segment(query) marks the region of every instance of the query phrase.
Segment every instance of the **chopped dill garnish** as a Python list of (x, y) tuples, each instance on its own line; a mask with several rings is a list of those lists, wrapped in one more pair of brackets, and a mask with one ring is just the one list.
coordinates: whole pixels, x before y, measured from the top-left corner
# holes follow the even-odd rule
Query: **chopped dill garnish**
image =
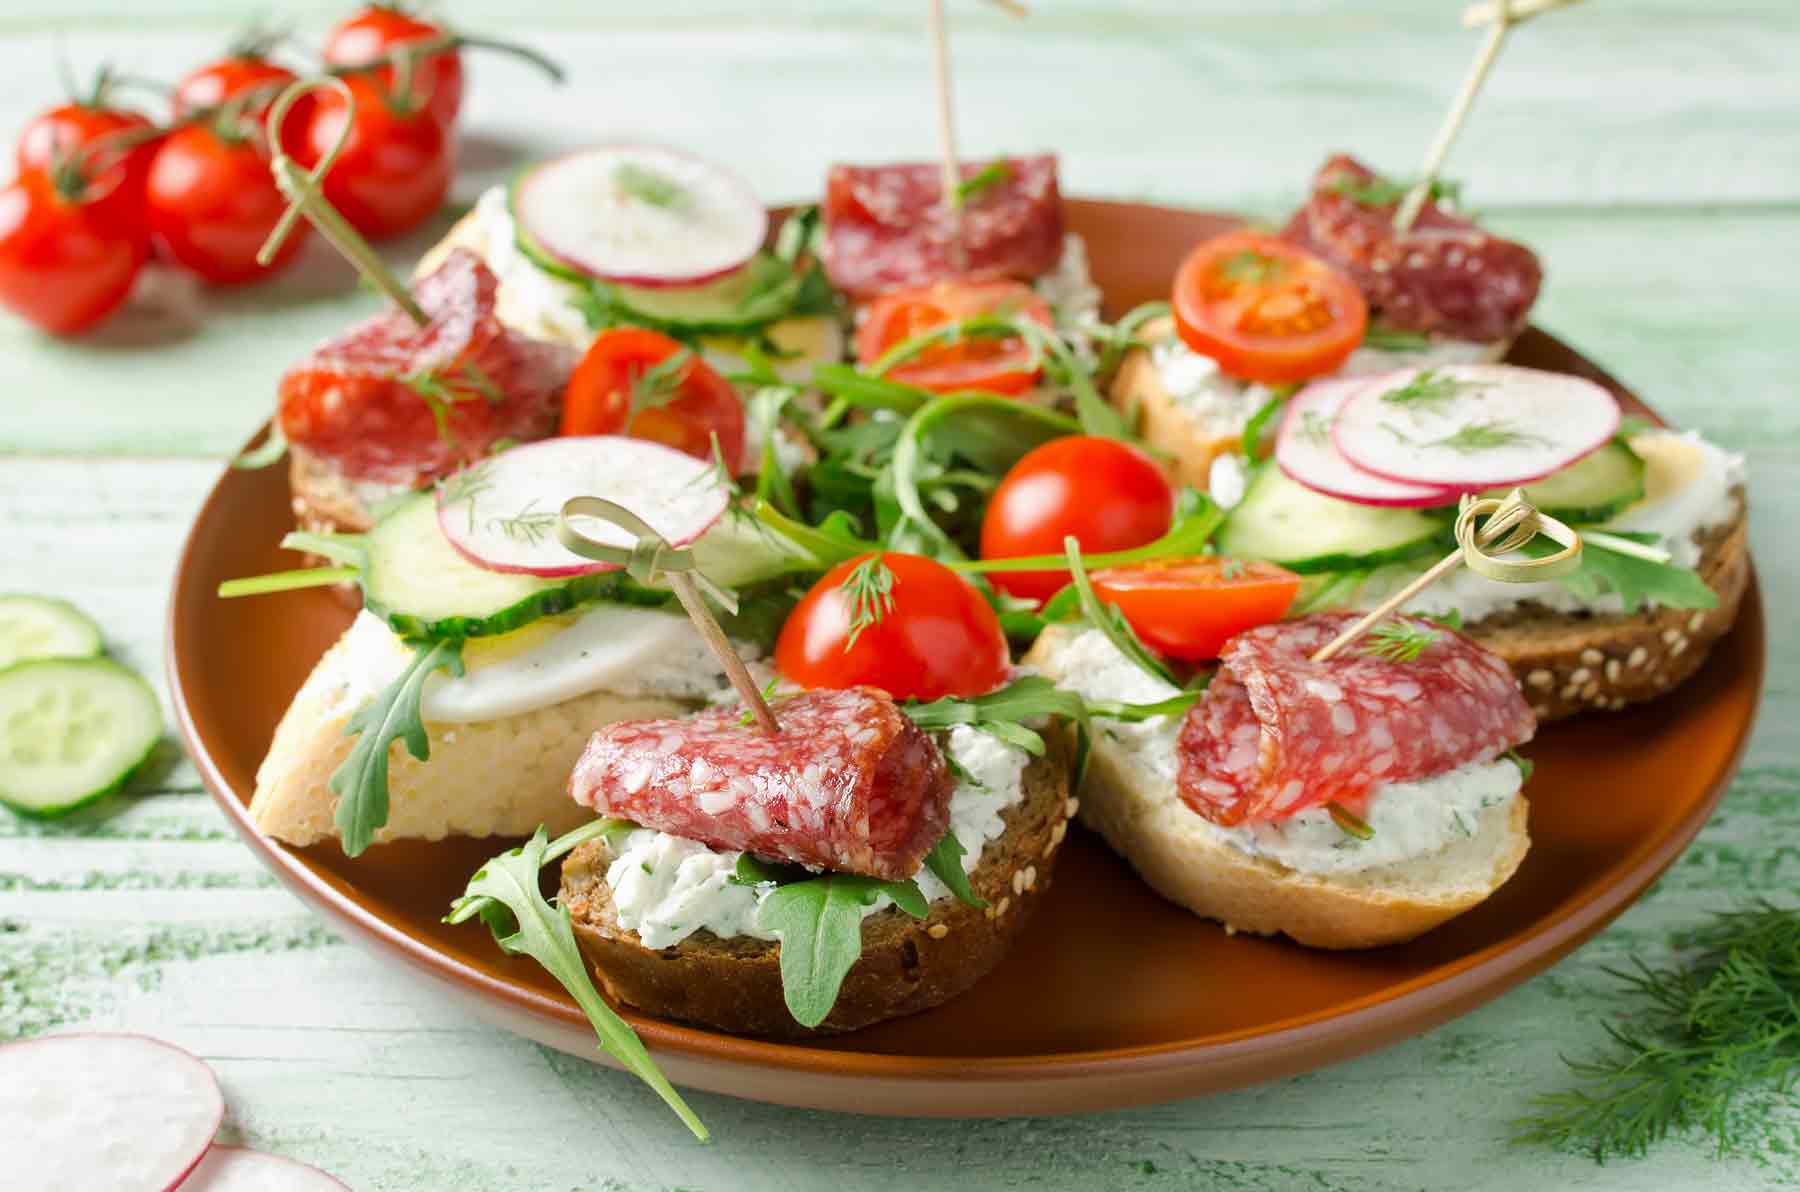
[(630, 196), (655, 207), (668, 208), (684, 203), (687, 197), (687, 191), (674, 180), (659, 172), (633, 162), (626, 161), (617, 166), (612, 173), (612, 181), (619, 190)]
[(1380, 400), (1412, 409), (1435, 410), (1471, 390), (1485, 387), (1484, 383), (1465, 380), (1447, 375), (1438, 369), (1428, 368), (1418, 372), (1405, 384), (1382, 394)]
[(1348, 836), (1357, 841), (1366, 841), (1375, 837), (1375, 831), (1367, 822), (1353, 813), (1335, 800), (1325, 804), (1328, 813), (1334, 824)]
[(1439, 638), (1439, 631), (1418, 625), (1410, 621), (1396, 618), (1378, 623), (1368, 631), (1361, 652), (1390, 662), (1405, 663), (1417, 660), (1429, 646)]
[(960, 181), (954, 191), (956, 205), (962, 205), (1009, 180), (1013, 171), (1005, 160), (996, 160), (978, 172)]

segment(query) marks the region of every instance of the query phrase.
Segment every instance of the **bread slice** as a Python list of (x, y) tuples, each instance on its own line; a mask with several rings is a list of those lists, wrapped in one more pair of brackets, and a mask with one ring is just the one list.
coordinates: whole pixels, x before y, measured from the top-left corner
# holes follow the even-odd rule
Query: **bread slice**
[[(1473, 834), (1425, 857), (1346, 874), (1310, 875), (1238, 849), (1184, 802), (1172, 785), (1152, 771), (1135, 752), (1096, 732), (1080, 797), (1081, 823), (1101, 834), (1160, 895), (1232, 930), (1262, 935), (1284, 934), (1304, 945), (1330, 949), (1371, 948), (1410, 940), (1483, 901), (1515, 872), (1529, 848), (1526, 801), (1521, 797), (1482, 811)], [(1071, 630), (1054, 626), (1042, 635), (1023, 662), (1054, 680), (1059, 679), (1058, 652)]]
[[(542, 824), (553, 834), (584, 823), (592, 814), (567, 798), (568, 775), (595, 728), (618, 719), (676, 717), (692, 709), (670, 699), (595, 692), (524, 714), (478, 723), (428, 723), (429, 761), (416, 761), (397, 741), (389, 749), (390, 814), (387, 825), (375, 834), (376, 842), (405, 838), (441, 839), (447, 836), (527, 836)], [(342, 638), (321, 659), (282, 718), (258, 774), (249, 814), (260, 831), (298, 847), (337, 837), (333, 816), (337, 799), (327, 781), (356, 743), (344, 728), (367, 695), (349, 679), (346, 641)]]
[(1696, 571), (1719, 598), (1713, 609), (1656, 608), (1635, 613), (1562, 613), (1528, 603), (1466, 626), (1466, 633), (1510, 663), (1535, 714), (1545, 722), (1596, 709), (1616, 710), (1661, 695), (1691, 677), (1735, 621), (1750, 575), (1745, 500), (1740, 490), (1735, 518), (1700, 535), (1702, 554)]
[(848, 972), (833, 1011), (817, 1029), (795, 1023), (784, 1003), (777, 942), (741, 937), (723, 939), (703, 929), (668, 948), (652, 949), (619, 923), (604, 876), (614, 857), (602, 839), (580, 847), (562, 865), (561, 902), (570, 912), (581, 949), (610, 997), (648, 1013), (737, 1034), (791, 1038), (848, 1031), (936, 1006), (967, 990), (996, 966), (1026, 924), (1050, 885), (1057, 853), (1075, 808), (1067, 793), (1072, 744), (1062, 734), (1047, 734), (1051, 748), (1024, 769), (1024, 798), (1003, 813), (1005, 833), (988, 843), (970, 881), (976, 894), (988, 903), (984, 910), (948, 897), (931, 904), (929, 916), (920, 921), (891, 906), (864, 919), (861, 957)]

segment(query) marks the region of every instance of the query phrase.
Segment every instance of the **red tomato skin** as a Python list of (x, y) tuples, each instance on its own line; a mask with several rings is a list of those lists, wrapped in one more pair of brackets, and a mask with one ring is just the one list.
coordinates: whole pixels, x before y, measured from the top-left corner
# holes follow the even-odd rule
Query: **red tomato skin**
[[(935, 327), (1005, 307), (1050, 329), (1054, 324), (1049, 304), (1024, 283), (1001, 281), (942, 281), (883, 294), (870, 305), (856, 336), (858, 362), (867, 368), (894, 346)], [(890, 379), (940, 394), (973, 388), (1008, 395), (1024, 394), (1037, 380), (1041, 370), (1033, 366), (1030, 349), (1017, 338), (1000, 339), (971, 339), (963, 343), (937, 346), (883, 374)]]
[(621, 327), (605, 330), (594, 340), (572, 374), (565, 393), (560, 435), (624, 434), (660, 442), (701, 459), (711, 459), (713, 435), (717, 435), (720, 453), (736, 475), (747, 467), (745, 421), (742, 402), (732, 384), (696, 355), (681, 372), (682, 396), (659, 409), (641, 411), (628, 428), (624, 423), (630, 407), (630, 385), (636, 376), (680, 351), (684, 345), (670, 336), (645, 328)]
[(1278, 620), (1286, 613), (1299, 589), (1300, 576), (1271, 563), (1238, 561), (1229, 565), (1237, 570), (1232, 578), (1226, 578), (1227, 561), (1212, 555), (1189, 559), (1172, 559), (1096, 571), (1090, 578), (1101, 602), (1117, 606), (1146, 645), (1166, 657), (1195, 663), (1216, 658), (1227, 641), (1246, 630)]
[(1009, 651), (995, 612), (978, 591), (939, 562), (917, 555), (884, 551), (882, 558), (894, 574), (893, 604), (877, 622), (866, 626), (847, 649), (852, 606), (841, 585), (866, 555), (830, 569), (799, 602), (784, 625), (775, 649), (776, 668), (788, 680), (809, 688), (845, 688), (863, 684), (884, 690), (896, 699), (932, 700), (946, 695), (975, 696), (998, 688), (1009, 672)]
[[(50, 334), (73, 335), (95, 324), (123, 304), (147, 256), (148, 240), (139, 212), (103, 197), (77, 202), (61, 196), (45, 173), (32, 169), (0, 191), (0, 303)], [(123, 175), (113, 174), (113, 185), (124, 185)]]
[[(44, 111), (27, 123), (19, 137), (14, 155), (18, 174), (33, 170), (50, 173), (59, 160), (98, 140), (147, 130), (153, 125), (145, 115), (128, 109), (100, 108), (71, 103)], [(104, 173), (116, 162), (122, 162), (128, 179), (126, 186), (117, 192), (119, 202), (139, 203), (145, 179), (157, 146), (157, 140), (138, 143), (120, 155), (96, 152), (88, 174)]]
[[(1030, 451), (1011, 468), (992, 494), (983, 518), (980, 549), (983, 560), (1063, 553), (1065, 536), (1073, 534), (1084, 553), (1125, 550), (1146, 544), (1167, 532), (1173, 520), (1174, 493), (1162, 469), (1145, 452), (1116, 440), (1090, 436), (1072, 436), (1052, 441)], [(1067, 570), (1033, 572), (996, 572), (988, 577), (995, 586), (1017, 597), (1043, 601), (1070, 581)]]
[[(350, 66), (366, 63), (398, 45), (439, 37), (446, 31), (441, 27), (392, 7), (372, 4), (352, 14), (332, 29), (325, 44), (324, 57), (328, 64)], [(414, 64), (413, 94), (419, 97), (447, 130), (453, 128), (460, 111), (464, 86), (464, 69), (459, 51), (450, 50), (437, 53)], [(371, 75), (385, 88), (391, 88), (396, 81), (391, 67), (385, 67)]]
[(398, 235), (418, 226), (443, 204), (454, 174), (455, 147), (443, 124), (427, 109), (406, 113), (392, 106), (379, 86), (363, 78), (347, 78), (346, 82), (356, 102), (353, 120), (342, 97), (334, 91), (322, 91), (306, 128), (301, 161), (310, 168), (326, 155), (349, 124), (349, 133), (343, 149), (323, 181), (323, 194), (358, 231), (375, 240)]
[(146, 185), (146, 208), (152, 242), (158, 254), (192, 271), (211, 284), (227, 285), (257, 280), (282, 268), (301, 249), (307, 225), (298, 225), (267, 268), (258, 264), (255, 256), (287, 206), (270, 173), (267, 155), (254, 138), (228, 144), (204, 123), (179, 129), (167, 138), (154, 158)]
[[(179, 120), (196, 111), (216, 107), (253, 89), (266, 89), (267, 97), (247, 106), (246, 115), (261, 124), (282, 89), (298, 79), (294, 73), (281, 65), (258, 57), (232, 56), (202, 65), (183, 77), (175, 86), (171, 99), (172, 118)], [(290, 156), (299, 157), (304, 144), (306, 129), (314, 107), (314, 98), (309, 94), (292, 105), (285, 119), (283, 131), (283, 147)]]

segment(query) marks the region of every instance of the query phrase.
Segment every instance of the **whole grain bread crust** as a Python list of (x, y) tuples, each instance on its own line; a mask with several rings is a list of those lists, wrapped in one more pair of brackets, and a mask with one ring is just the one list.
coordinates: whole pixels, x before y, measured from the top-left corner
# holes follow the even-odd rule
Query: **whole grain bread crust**
[(1051, 883), (1056, 857), (1076, 808), (1067, 791), (1072, 745), (1065, 733), (1052, 732), (1046, 756), (1032, 760), (1023, 774), (1024, 798), (1004, 812), (1005, 832), (986, 846), (970, 882), (987, 907), (975, 908), (950, 897), (933, 903), (922, 921), (890, 906), (864, 919), (862, 956), (847, 974), (833, 1010), (818, 1028), (805, 1028), (793, 1020), (783, 999), (778, 943), (743, 936), (724, 939), (702, 929), (669, 948), (652, 949), (619, 923), (604, 876), (614, 857), (603, 839), (591, 842), (574, 851), (563, 864), (560, 901), (569, 910), (580, 947), (610, 997), (647, 1013), (742, 1035), (789, 1038), (844, 1032), (934, 1007), (964, 992), (995, 967), (1028, 922)]

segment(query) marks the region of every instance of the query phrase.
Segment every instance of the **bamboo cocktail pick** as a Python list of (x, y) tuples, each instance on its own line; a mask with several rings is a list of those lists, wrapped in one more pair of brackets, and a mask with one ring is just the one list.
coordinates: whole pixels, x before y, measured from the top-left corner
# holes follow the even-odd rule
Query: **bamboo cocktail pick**
[(1536, 15), (1573, 3), (1578, 0), (1485, 0), (1464, 11), (1464, 25), (1488, 24), (1488, 32), (1443, 123), (1429, 149), (1419, 176), (1397, 210), (1393, 227), (1402, 232), (1409, 230), (1425, 204), (1452, 146), (1501, 50), (1507, 35), (1513, 27)]
[[(962, 232), (961, 168), (956, 135), (953, 88), (944, 0), (928, 0), (928, 30), (931, 42), (935, 97), (937, 109), (940, 147), (943, 203), (950, 222), (951, 265), (959, 271), (966, 269), (967, 261)], [(1021, 18), (1028, 15), (1028, 9), (1018, 0), (988, 0), (1011, 16)]]
[[(1564, 575), (1578, 568), (1583, 544), (1580, 534), (1562, 522), (1541, 513), (1525, 500), (1522, 490), (1514, 489), (1505, 499), (1463, 496), (1454, 530), (1458, 548), (1412, 582), (1388, 598), (1312, 655), (1312, 661), (1325, 662), (1405, 605), (1412, 597), (1464, 564), (1484, 576), (1504, 582), (1530, 582)], [(1536, 559), (1509, 559), (1502, 557), (1522, 548), (1541, 533), (1563, 547), (1555, 553)], [(1478, 529), (1475, 522), (1480, 517), (1487, 518)]]
[[(705, 603), (702, 590), (735, 609), (732, 596), (716, 587), (699, 571), (691, 551), (672, 547), (656, 530), (631, 510), (613, 501), (588, 495), (569, 499), (560, 510), (557, 527), (558, 539), (565, 548), (582, 557), (623, 566), (632, 578), (647, 585), (665, 578), (743, 702), (759, 731), (772, 736), (779, 731), (778, 722), (741, 658)], [(572, 522), (579, 517), (608, 521), (635, 537), (635, 546), (628, 548), (600, 541), (582, 532)]]

